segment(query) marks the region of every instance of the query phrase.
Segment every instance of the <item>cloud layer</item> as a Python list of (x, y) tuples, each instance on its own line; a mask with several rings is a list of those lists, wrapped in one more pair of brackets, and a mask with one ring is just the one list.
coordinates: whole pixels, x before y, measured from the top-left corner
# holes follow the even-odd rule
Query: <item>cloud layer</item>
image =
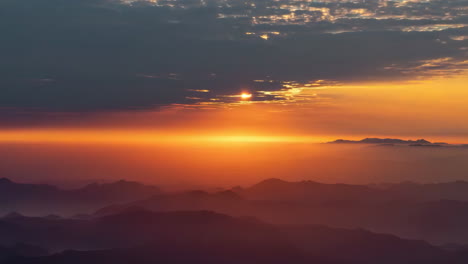
[(189, 1), (125, 2), (98, 0), (75, 1), (61, 0), (1, 0), (0, 5), (0, 25), (2, 36), (0, 71), (0, 105), (4, 117), (24, 110), (82, 112), (155, 108), (175, 104), (191, 105), (203, 102), (224, 103), (239, 99), (231, 96), (246, 91), (253, 93), (255, 101), (285, 100), (279, 91), (290, 89), (289, 82), (312, 83), (311, 87), (317, 86), (317, 80), (350, 81), (405, 79), (438, 74), (450, 74), (466, 67), (468, 26), (468, 1), (325, 1), (315, 2), (261, 1)]

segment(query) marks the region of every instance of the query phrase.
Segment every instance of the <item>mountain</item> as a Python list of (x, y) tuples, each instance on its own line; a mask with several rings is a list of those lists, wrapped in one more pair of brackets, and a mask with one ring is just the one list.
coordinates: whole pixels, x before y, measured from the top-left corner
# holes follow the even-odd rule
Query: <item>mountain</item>
[[(366, 139), (358, 140), (348, 140), (340, 139), (327, 143), (338, 144), (405, 144), (407, 145), (412, 144), (429, 145), (434, 144), (424, 139), (412, 140), (393, 139), (391, 138), (364, 138)], [(439, 143), (436, 145), (444, 144), (446, 143)]]
[(298, 201), (310, 203), (329, 203), (334, 201), (370, 203), (401, 201), (421, 202), (443, 200), (451, 200), (468, 201), (468, 182), (464, 181), (458, 181), (442, 183), (433, 183), (423, 184), (412, 182), (405, 182), (393, 184), (378, 184), (366, 185), (344, 184), (330, 184), (308, 181), (291, 182), (278, 179), (267, 179), (247, 188), (239, 188), (233, 189), (238, 195), (246, 199), (252, 200), (289, 201)]
[[(425, 240), (437, 244), (453, 243), (468, 244), (468, 183), (461, 181), (456, 182), (428, 184), (408, 183), (377, 185), (327, 184), (310, 181), (290, 182), (277, 179), (269, 179), (246, 188), (237, 187), (229, 190), (219, 192), (191, 191), (175, 193), (162, 193), (155, 187), (121, 181), (116, 183), (99, 185), (89, 185), (83, 188), (72, 190), (63, 190), (47, 185), (24, 185), (2, 180), (3, 187), (8, 184), (12, 187), (0, 195), (4, 197), (11, 195), (16, 201), (3, 200), (3, 210), (10, 208), (20, 213), (10, 213), (0, 220), (4, 225), (0, 225), (0, 230), (4, 230), (4, 238), (10, 230), (9, 219), (29, 219), (21, 215), (31, 212), (47, 212), (51, 213), (62, 212), (86, 212), (71, 219), (51, 214), (41, 220), (55, 221), (55, 223), (93, 219), (104, 216), (147, 210), (158, 212), (195, 210), (208, 210), (239, 217), (251, 216), (272, 224), (317, 224), (345, 228), (362, 228), (377, 232), (394, 234), (404, 238)], [(14, 242), (26, 242), (30, 244), (38, 244), (29, 240), (18, 240)], [(87, 250), (86, 243), (81, 245)], [(38, 234), (38, 238), (47, 234)]]
[(85, 220), (68, 219), (62, 220), (52, 220), (41, 218), (27, 217), (11, 218), (0, 221), (0, 227), (5, 235), (0, 238), (2, 243), (12, 242), (18, 240), (34, 242), (57, 251), (66, 249), (81, 250), (81, 251), (68, 251), (43, 258), (16, 259), (14, 263), (168, 263), (283, 263), (290, 261), (297, 263), (308, 263), (304, 260), (312, 261), (314, 258), (306, 256), (299, 250), (290, 244), (275, 227), (250, 219), (236, 218), (208, 211), (176, 212), (152, 212), (140, 210)]
[(142, 209), (142, 208), (155, 211), (167, 211), (190, 210), (210, 210), (225, 213), (233, 212), (238, 208), (244, 205), (246, 201), (239, 195), (232, 191), (226, 191), (211, 193), (197, 190), (171, 194), (165, 194), (155, 195), (147, 199), (140, 200), (129, 203), (113, 205), (102, 208), (96, 211), (94, 215), (97, 216), (109, 215), (122, 212)]
[(382, 264), (423, 263), (453, 263), (461, 263), (462, 259), (466, 259), (465, 256), (461, 257), (464, 253), (460, 252), (460, 255), (433, 246), (423, 241), (402, 239), (393, 235), (373, 233), (362, 229), (348, 229), (332, 228), (324, 226), (308, 226), (283, 226), (281, 230), (289, 240), (300, 249), (310, 255), (319, 256), (326, 256), (330, 259), (343, 263), (375, 264), (376, 263)]
[(251, 215), (263, 220), (275, 223), (308, 224), (324, 224), (338, 227), (357, 228), (364, 228), (377, 232), (390, 233), (407, 238), (422, 239), (433, 243), (440, 244), (453, 242), (463, 244), (468, 243), (468, 183), (463, 181), (429, 184), (407, 183), (388, 185), (384, 187), (356, 185), (332, 184), (325, 184), (307, 181), (303, 182), (288, 182), (276, 179), (269, 179), (261, 182), (248, 188), (238, 191), (239, 195), (250, 202), (241, 213)]
[(151, 198), (105, 207), (97, 211), (93, 217), (144, 209), (155, 211), (201, 210), (210, 210), (235, 216), (252, 216), (267, 222), (277, 224), (317, 224), (348, 228), (364, 228), (375, 232), (390, 233), (406, 238), (427, 240), (432, 243), (440, 244), (451, 243), (468, 244), (468, 184), (464, 182), (458, 182), (435, 184), (409, 184), (378, 186), (368, 185), (326, 184), (308, 181), (298, 182), (289, 182), (277, 179), (269, 179), (247, 188), (241, 188), (237, 187), (232, 190), (219, 193), (209, 193), (201, 191), (156, 195)]
[(292, 201), (298, 201), (313, 203), (318, 203), (340, 201), (346, 202), (347, 201), (357, 201), (368, 202), (383, 199), (386, 195), (386, 191), (378, 190), (362, 185), (336, 184), (326, 184), (310, 181), (290, 182), (278, 179), (267, 179), (252, 186), (237, 192), (243, 197), (251, 200)]
[(142, 199), (160, 193), (159, 188), (154, 186), (147, 186), (136, 182), (124, 181), (123, 180), (112, 183), (100, 184), (91, 184), (82, 188), (69, 190), (60, 189), (54, 186), (41, 184), (30, 184), (16, 183), (5, 178), (0, 178), (0, 214), (4, 214), (13, 211), (31, 215), (58, 214), (74, 214), (78, 212), (90, 212), (109, 204), (127, 202), (138, 199)]
[[(462, 251), (451, 251), (430, 245), (423, 241), (407, 240), (390, 235), (378, 234), (363, 230), (351, 230), (309, 225), (303, 226), (281, 226), (266, 224), (251, 218), (238, 218), (207, 211), (177, 212), (149, 212), (142, 209), (118, 214), (84, 220), (55, 220), (26, 217), (11, 218), (7, 221), (10, 226), (10, 236), (14, 230), (25, 233), (17, 235), (17, 239), (29, 240), (49, 246), (58, 245), (69, 250), (42, 257), (18, 257), (4, 263), (29, 264), (118, 263), (263, 263), (267, 264), (286, 263), (353, 264), (372, 264), (376, 263), (387, 264), (462, 264), (468, 261), (467, 254)], [(5, 224), (2, 220), (1, 226)]]
[[(207, 211), (152, 212), (145, 210), (133, 210), (111, 215), (87, 219), (72, 219), (68, 218), (52, 219), (40, 217), (12, 216), (0, 219), (0, 244), (11, 244), (19, 242), (43, 246), (54, 251), (59, 251), (69, 249), (81, 250), (107, 248), (130, 247), (160, 240), (182, 239), (195, 239), (211, 235), (205, 232), (213, 232), (212, 236), (225, 235), (229, 234), (235, 238), (244, 234), (250, 234), (253, 243), (257, 233), (272, 237), (276, 236), (272, 227), (253, 220), (236, 218), (225, 215)], [(234, 231), (240, 228), (244, 231)], [(268, 239), (261, 243), (267, 243)]]

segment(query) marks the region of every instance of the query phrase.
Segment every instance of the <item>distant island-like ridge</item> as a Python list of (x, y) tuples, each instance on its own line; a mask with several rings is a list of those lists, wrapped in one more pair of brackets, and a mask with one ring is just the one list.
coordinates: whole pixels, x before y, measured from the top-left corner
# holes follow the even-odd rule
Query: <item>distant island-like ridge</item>
[(326, 143), (333, 144), (377, 144), (394, 145), (399, 144), (399, 145), (422, 146), (455, 146), (444, 142), (431, 142), (425, 139), (409, 140), (390, 138), (364, 138), (366, 139), (358, 140), (353, 140), (339, 139), (332, 141)]

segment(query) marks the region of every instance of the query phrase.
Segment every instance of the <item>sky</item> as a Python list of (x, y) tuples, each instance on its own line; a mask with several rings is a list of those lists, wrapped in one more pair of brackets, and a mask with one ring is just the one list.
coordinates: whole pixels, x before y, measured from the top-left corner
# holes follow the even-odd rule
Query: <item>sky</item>
[[(270, 157), (265, 145), (280, 146), (281, 152), (307, 153), (303, 148), (309, 144), (325, 142), (339, 138), (358, 139), (369, 137), (420, 138), (457, 144), (468, 143), (468, 91), (466, 87), (468, 59), (468, 0), (320, 0), (314, 1), (274, 0), (182, 0), (138, 1), (94, 0), (71, 1), (63, 0), (0, 0), (0, 27), (2, 34), (0, 73), (0, 143), (2, 149), (15, 150), (16, 156), (1, 164), (0, 172), (22, 180), (37, 172), (39, 180), (51, 174), (57, 180), (67, 175), (66, 167), (56, 175), (49, 170), (64, 151), (73, 162), (70, 168), (81, 168), (77, 157), (84, 145), (105, 153), (100, 166), (87, 164), (76, 178), (100, 178), (109, 168), (108, 160), (124, 160), (130, 169), (118, 177), (128, 177), (138, 167), (130, 156), (142, 154), (134, 148), (157, 146), (166, 152), (209, 157), (221, 156), (230, 164), (209, 170), (204, 166), (193, 165), (192, 170), (204, 170), (211, 175), (242, 162), (243, 154), (255, 160), (251, 153), (258, 153), (269, 162), (285, 159), (283, 155)], [(34, 172), (17, 168), (20, 164), (36, 162), (38, 145), (52, 156), (32, 166)], [(187, 174), (187, 170), (176, 171), (184, 163), (175, 155), (167, 155), (173, 163), (170, 175)], [(110, 148), (133, 149), (122, 157), (109, 158)], [(143, 175), (164, 171), (158, 166), (139, 173)], [(256, 172), (266, 168), (253, 162)], [(233, 143), (246, 148), (233, 151)], [(198, 151), (200, 145), (207, 147), (202, 154)], [(189, 163), (198, 164), (197, 159), (192, 158)], [(282, 175), (292, 167), (290, 162)], [(346, 180), (335, 175), (331, 179)], [(311, 169), (301, 166), (303, 172)]]

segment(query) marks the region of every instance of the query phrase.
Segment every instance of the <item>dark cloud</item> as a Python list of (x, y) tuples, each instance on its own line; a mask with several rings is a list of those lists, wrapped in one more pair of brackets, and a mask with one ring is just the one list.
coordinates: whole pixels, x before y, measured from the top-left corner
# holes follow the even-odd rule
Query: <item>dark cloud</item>
[[(286, 19), (270, 22), (275, 16), (291, 14), (290, 9), (274, 8), (279, 2), (259, 1), (240, 3), (229, 1), (161, 1), (156, 5), (146, 2), (122, 4), (117, 1), (93, 0), (80, 1), (60, 0), (1, 0), (0, 5), (0, 28), (2, 35), (0, 71), (0, 106), (9, 115), (19, 109), (85, 112), (113, 110), (155, 108), (170, 104), (189, 104), (216, 99), (222, 102), (232, 100), (228, 95), (237, 94), (244, 90), (252, 92), (284, 89), (280, 81), (291, 80), (306, 82), (322, 79), (338, 81), (392, 79), (424, 74), (436, 68), (419, 68), (428, 61), (443, 58), (451, 58), (437, 65), (437, 69), (457, 70), (460, 61), (466, 60), (466, 40), (455, 40), (453, 36), (468, 35), (467, 27), (455, 26), (428, 29), (423, 27), (442, 24), (457, 25), (467, 22), (463, 9), (468, 1), (435, 1), (397, 6), (396, 1), (382, 7), (376, 0), (359, 3), (336, 3), (324, 1), (320, 3), (308, 3), (309, 9), (292, 11), (299, 17), (310, 17), (308, 21)], [(280, 96), (258, 97), (252, 100), (282, 100)], [(270, 23), (257, 23), (252, 19), (264, 17)], [(370, 17), (358, 17), (360, 11), (375, 14)], [(252, 80), (276, 80), (272, 82), (260, 83)], [(356, 13), (344, 11), (363, 9)], [(258, 37), (263, 35), (268, 36), (268, 40)]]

